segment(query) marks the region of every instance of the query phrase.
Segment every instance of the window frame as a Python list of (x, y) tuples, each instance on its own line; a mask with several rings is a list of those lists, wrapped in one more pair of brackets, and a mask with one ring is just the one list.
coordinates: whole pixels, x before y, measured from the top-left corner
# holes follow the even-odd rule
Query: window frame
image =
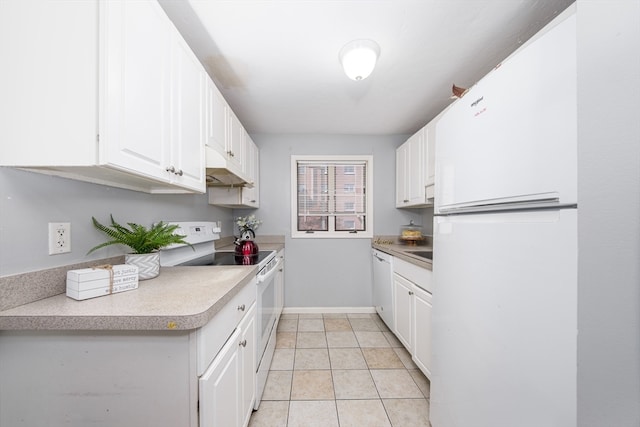
[[(373, 238), (373, 156), (369, 155), (291, 155), (291, 238), (345, 238), (349, 239), (368, 238)], [(335, 231), (335, 215), (328, 215), (329, 221), (334, 226), (329, 226), (327, 231), (317, 230), (311, 232), (298, 230), (298, 162), (316, 162), (320, 164), (334, 164), (354, 162), (355, 163), (365, 163), (365, 172), (366, 176), (365, 181), (365, 213), (364, 230), (355, 232), (346, 230), (340, 231)]]

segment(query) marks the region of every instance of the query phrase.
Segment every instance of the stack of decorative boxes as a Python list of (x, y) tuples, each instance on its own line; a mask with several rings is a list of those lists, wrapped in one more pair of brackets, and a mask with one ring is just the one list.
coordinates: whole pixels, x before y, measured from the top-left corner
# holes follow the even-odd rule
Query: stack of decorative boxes
[(78, 300), (82, 300), (121, 292), (136, 289), (138, 288), (138, 267), (134, 265), (123, 264), (121, 265), (106, 265), (83, 269), (75, 270), (71, 270), (67, 272), (67, 280), (66, 295), (71, 298)]

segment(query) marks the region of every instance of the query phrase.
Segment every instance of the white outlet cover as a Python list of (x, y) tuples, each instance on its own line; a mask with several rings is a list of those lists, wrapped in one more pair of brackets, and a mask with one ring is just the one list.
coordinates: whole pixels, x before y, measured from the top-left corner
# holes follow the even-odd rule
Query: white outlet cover
[(48, 223), (48, 230), (49, 255), (67, 253), (71, 252), (71, 236), (70, 223)]

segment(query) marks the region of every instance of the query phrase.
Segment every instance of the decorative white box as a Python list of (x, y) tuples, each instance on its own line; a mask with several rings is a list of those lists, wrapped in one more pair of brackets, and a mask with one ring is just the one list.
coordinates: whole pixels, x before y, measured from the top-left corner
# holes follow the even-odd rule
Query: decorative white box
[(71, 298), (78, 300), (82, 300), (121, 292), (138, 288), (138, 267), (133, 265), (123, 264), (121, 265), (112, 265), (110, 269), (102, 266), (98, 267), (75, 270), (71, 270), (67, 272), (67, 280), (66, 295)]

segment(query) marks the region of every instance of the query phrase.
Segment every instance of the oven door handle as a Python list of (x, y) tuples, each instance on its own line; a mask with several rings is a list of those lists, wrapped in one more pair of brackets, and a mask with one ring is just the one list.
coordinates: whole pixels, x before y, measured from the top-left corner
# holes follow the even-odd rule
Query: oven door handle
[(282, 261), (283, 260), (279, 259), (275, 266), (267, 273), (263, 275), (259, 274), (257, 278), (257, 284), (260, 284), (264, 282), (270, 281), (272, 278), (277, 272)]

